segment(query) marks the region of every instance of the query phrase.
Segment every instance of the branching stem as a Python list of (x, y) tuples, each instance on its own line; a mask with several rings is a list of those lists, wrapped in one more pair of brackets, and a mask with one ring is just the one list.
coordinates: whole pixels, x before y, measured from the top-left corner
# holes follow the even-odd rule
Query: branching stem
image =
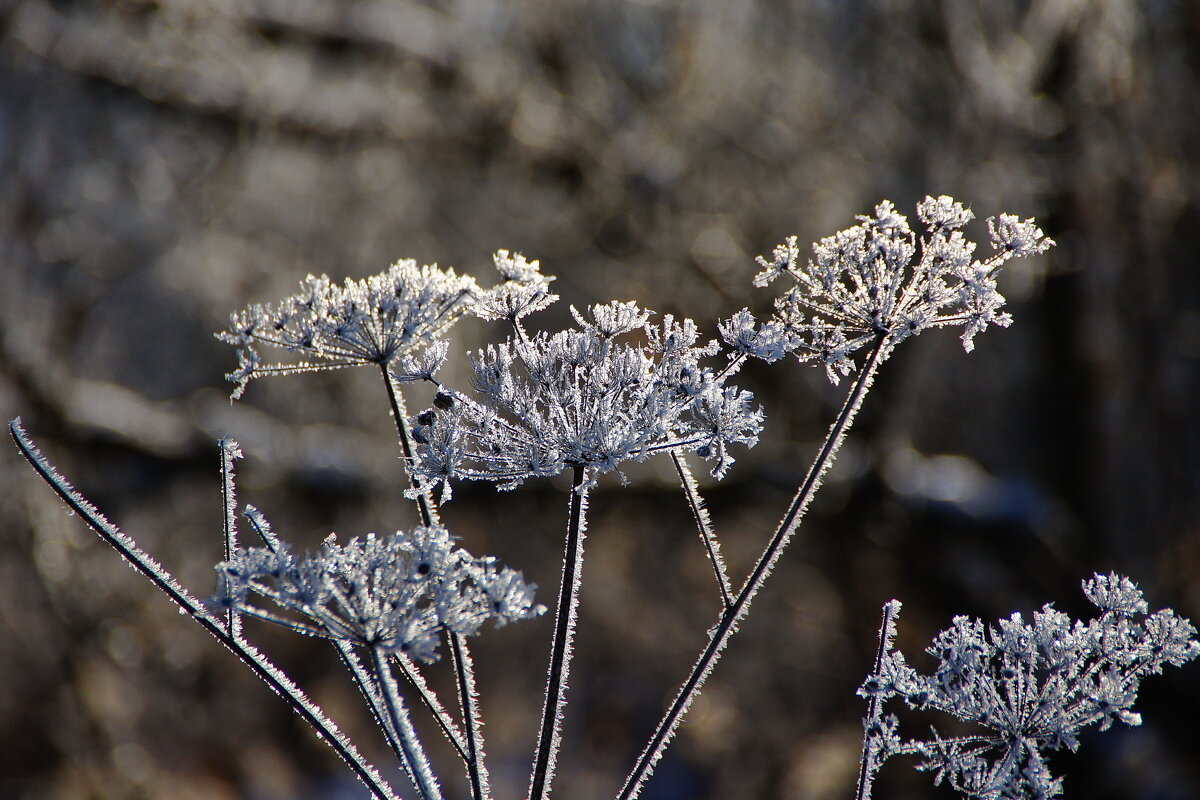
[(26, 460), (72, 511), (80, 516), (99, 536), (164, 593), (181, 609), (225, 646), (312, 726), (319, 736), (326, 741), (379, 800), (394, 800), (397, 796), (374, 767), (366, 762), (351, 742), (287, 676), (280, 668), (242, 639), (234, 638), (227, 630), (227, 622), (214, 614), (182, 587), (161, 565), (139, 548), (133, 540), (110, 522), (46, 461), (22, 427), (19, 418), (9, 422), (10, 433)]
[(701, 654), (671, 705), (660, 721), (618, 796), (618, 800), (631, 800), (638, 796), (686, 713), (692, 701), (699, 692), (750, 605), (798, 526), (825, 473), (831, 465), (843, 439), (852, 423), (882, 358), (885, 338), (881, 335), (876, 340), (817, 456), (814, 460), (776, 531), (731, 605), (722, 612)]

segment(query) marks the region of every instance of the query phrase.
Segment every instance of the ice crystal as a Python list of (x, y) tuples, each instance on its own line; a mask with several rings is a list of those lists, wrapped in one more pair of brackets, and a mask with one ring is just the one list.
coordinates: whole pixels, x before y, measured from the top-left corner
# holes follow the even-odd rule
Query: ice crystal
[[(1048, 604), (1026, 621), (1019, 612), (990, 626), (962, 615), (935, 637), (927, 652), (939, 661), (932, 675), (919, 674), (891, 644), (894, 628), (881, 632), (881, 652), (874, 670), (857, 693), (871, 701), (871, 712), (865, 720), (864, 773), (869, 777), (889, 756), (907, 754), (918, 757), (918, 767), (972, 799), (1045, 798), (1060, 795), (1063, 781), (1049, 772), (1046, 751), (1078, 747), (1077, 733), (1092, 724), (1105, 731), (1116, 721), (1139, 726), (1142, 718), (1132, 710), (1141, 680), (1168, 665), (1179, 666), (1200, 654), (1195, 627), (1168, 608), (1148, 615), (1141, 591), (1125, 577), (1098, 574), (1083, 583), (1084, 593), (1102, 613), (1088, 622), (1074, 621)], [(912, 708), (941, 711), (977, 727), (979, 732), (945, 737), (935, 729), (931, 739), (903, 741), (899, 735), (896, 716), (882, 713), (883, 702), (897, 698)], [(885, 629), (894, 624), (898, 603), (885, 606)]]
[[(429, 410), (417, 416), (414, 434), (420, 445), (417, 472), (447, 487), (450, 479), (492, 480), (508, 489), (531, 477), (556, 475), (567, 467), (585, 467), (590, 477), (617, 469), (620, 462), (674, 449), (694, 452), (713, 463), (713, 474), (721, 477), (733, 462), (730, 445), (754, 446), (763, 418), (750, 393), (725, 385), (729, 370), (719, 374), (699, 362), (719, 352), (716, 342), (700, 343), (699, 331), (691, 320), (677, 321), (667, 314), (657, 326), (649, 323), (650, 313), (630, 302), (592, 306), (586, 315), (573, 310), (580, 327), (552, 334), (522, 335), (478, 351), (473, 358), (473, 385), (479, 399), (444, 390)], [(637, 330), (644, 334), (645, 344), (616, 340)]]
[[(230, 328), (217, 337), (239, 348), (239, 369), (226, 377), (238, 384), (232, 397), (240, 397), (249, 381), (260, 376), (287, 374), (368, 364), (385, 365), (416, 346), (430, 343), (468, 309), (480, 292), (474, 280), (434, 266), (418, 266), (414, 260), (401, 260), (380, 274), (361, 280), (348, 279), (340, 287), (325, 276), (308, 276), (301, 286), (301, 291), (276, 305), (256, 304), (232, 315)], [(264, 363), (257, 348), (264, 345), (299, 353), (303, 360), (293, 363)]]
[[(435, 660), (439, 633), (444, 630), (471, 636), (489, 619), (498, 626), (542, 614), (545, 607), (533, 603), (534, 585), (526, 583), (519, 572), (499, 566), (493, 558), (476, 558), (454, 544), (445, 527), (422, 527), (385, 537), (370, 534), (341, 545), (331, 535), (316, 552), (298, 557), (286, 547), (239, 549), (216, 569), (225, 582), (215, 602), (305, 633), (380, 647), (427, 661)], [(283, 613), (264, 610), (250, 602), (253, 596), (272, 601)]]
[(726, 339), (743, 343), (744, 351), (761, 358), (778, 359), (782, 350), (795, 349), (800, 360), (822, 363), (833, 383), (853, 371), (852, 353), (879, 340), (885, 357), (897, 343), (932, 327), (961, 326), (964, 349), (971, 351), (974, 337), (989, 325), (1007, 326), (1012, 319), (1002, 308), (1006, 300), (996, 289), (996, 272), (1009, 259), (1043, 252), (1054, 244), (1033, 222), (1005, 214), (987, 221), (994, 254), (982, 262), (974, 258), (975, 245), (960, 230), (974, 217), (971, 211), (949, 197), (927, 198), (917, 206), (917, 216), (926, 229), (919, 238), (888, 200), (876, 206), (874, 216), (859, 216), (859, 224), (813, 244), (815, 260), (802, 265), (795, 236), (775, 248), (771, 258), (758, 257), (761, 270), (754, 283), (763, 287), (781, 275), (789, 275), (795, 284), (777, 300), (774, 321), (796, 338), (794, 342), (771, 330), (763, 329), (766, 342), (757, 345), (750, 335), (752, 320), (731, 321)]

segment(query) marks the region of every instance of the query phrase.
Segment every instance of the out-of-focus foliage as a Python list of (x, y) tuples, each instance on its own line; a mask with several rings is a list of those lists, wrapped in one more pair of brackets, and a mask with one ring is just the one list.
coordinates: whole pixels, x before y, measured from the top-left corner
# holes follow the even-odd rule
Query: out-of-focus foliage
[[(1196, 283), (1200, 18), (1188, 3), (1111, 0), (792, 2), (439, 2), (216, 0), (66, 4), (9, 0), (0, 16), (0, 409), (20, 415), (64, 473), (192, 587), (203, 592), (221, 548), (217, 439), (232, 432), (246, 447), (241, 494), (314, 547), (327, 533), (411, 527), (386, 406), (367, 374), (262, 382), (229, 406), (230, 350), (213, 339), (230, 309), (286, 295), (306, 273), (362, 278), (405, 256), (487, 280), (491, 253), (502, 246), (543, 261), (566, 310), (616, 298), (701, 321), (770, 308), (770, 293), (752, 289), (753, 257), (795, 232), (803, 248), (884, 196), (909, 209), (924, 195), (968, 197), (981, 218), (1002, 210), (1036, 219), (1060, 246), (1001, 275), (1014, 327), (985, 337), (971, 359), (945, 359), (955, 341), (925, 336), (890, 361), (806, 526), (731, 656), (721, 665), (645, 797), (847, 797), (860, 739), (855, 689), (870, 658), (877, 607), (890, 596), (905, 598), (910, 653), (955, 613), (994, 618), (1053, 599), (1066, 605), (1080, 576), (1117, 569), (1188, 618), (1200, 615), (1200, 292)], [(12, 455), (0, 473), (0, 794), (18, 797), (326, 797), (342, 769), (283, 708), (73, 521)], [(628, 472), (632, 487), (594, 495), (574, 713), (559, 771), (564, 798), (610, 796), (712, 619), (711, 576), (683, 501), (659, 502), (664, 476), (651, 464)], [(762, 442), (707, 494), (735, 580), (778, 516), (837, 400), (818, 372), (776, 366), (741, 373), (768, 413)], [(1200, 795), (1187, 738), (1197, 683), (1165, 676), (1139, 698), (1146, 724), (1065, 765), (1074, 797)], [(531, 484), (515, 495), (464, 486), (446, 514), (470, 551), (493, 553), (543, 587), (555, 585), (563, 514), (556, 494)], [(535, 620), (507, 631), (501, 651), (476, 651), (498, 794), (521, 792), (544, 666), (517, 655), (543, 651), (550, 626)], [(335, 715), (355, 705), (325, 648), (272, 641), (287, 668)], [(878, 796), (926, 797), (923, 779), (884, 773)], [(457, 347), (474, 346), (481, 326), (464, 322)], [(570, 324), (550, 308), (538, 326)], [(366, 719), (350, 732), (370, 742)]]

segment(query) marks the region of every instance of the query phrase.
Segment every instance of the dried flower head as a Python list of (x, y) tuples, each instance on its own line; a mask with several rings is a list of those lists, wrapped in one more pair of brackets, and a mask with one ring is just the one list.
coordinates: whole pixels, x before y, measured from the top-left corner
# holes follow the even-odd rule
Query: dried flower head
[[(431, 343), (472, 305), (479, 290), (474, 280), (434, 266), (418, 266), (414, 260), (400, 260), (383, 273), (361, 280), (348, 279), (340, 287), (325, 277), (308, 276), (301, 286), (301, 291), (275, 306), (256, 304), (231, 316), (230, 330), (218, 334), (219, 339), (239, 347), (239, 369), (226, 377), (238, 384), (232, 398), (240, 397), (249, 381), (260, 376), (299, 373), (368, 364), (384, 365), (416, 346)], [(256, 348), (263, 345), (299, 352), (304, 360), (293, 363), (264, 364)]]
[[(1087, 623), (1075, 621), (1047, 604), (1027, 622), (1018, 612), (992, 626), (961, 616), (935, 637), (927, 652), (939, 661), (932, 675), (919, 674), (891, 644), (898, 604), (888, 604), (877, 670), (866, 678), (858, 694), (871, 700), (872, 712), (866, 719), (865, 748), (867, 769), (873, 772), (887, 757), (903, 754), (917, 755), (919, 767), (971, 798), (1045, 798), (1061, 794), (1061, 779), (1050, 774), (1044, 754), (1049, 750), (1078, 748), (1077, 732), (1094, 724), (1104, 731), (1116, 721), (1139, 726), (1142, 718), (1132, 710), (1141, 680), (1168, 665), (1179, 666), (1200, 654), (1195, 627), (1168, 608), (1143, 617), (1148, 609), (1141, 593), (1126, 577), (1098, 574), (1083, 583), (1084, 592), (1102, 613)], [(977, 726), (978, 733), (943, 737), (935, 728), (932, 739), (902, 741), (895, 716), (882, 714), (883, 701), (899, 697), (910, 707), (940, 711)]]
[[(668, 314), (659, 325), (649, 325), (649, 313), (628, 302), (591, 306), (587, 316), (574, 310), (580, 328), (520, 337), (481, 350), (473, 357), (473, 384), (479, 399), (443, 392), (444, 401), (416, 417), (415, 435), (420, 444), (417, 472), (447, 488), (449, 479), (491, 480), (508, 489), (531, 477), (556, 475), (568, 466), (586, 468), (590, 478), (617, 469), (620, 462), (674, 449), (691, 451), (714, 462), (713, 474), (722, 476), (732, 462), (731, 444), (755, 445), (763, 416), (749, 393), (724, 385), (728, 375), (700, 365), (700, 360), (719, 352), (715, 341), (699, 345), (699, 332), (690, 320), (677, 321)], [(617, 341), (617, 337), (637, 331), (644, 333), (646, 344)]]
[[(1004, 214), (987, 222), (995, 253), (984, 262), (974, 259), (975, 243), (967, 240), (961, 230), (974, 216), (971, 211), (949, 197), (927, 198), (916, 207), (925, 232), (919, 239), (888, 200), (877, 205), (874, 216), (859, 216), (860, 223), (814, 244), (815, 261), (800, 264), (796, 236), (776, 247), (770, 259), (758, 257), (763, 270), (755, 277), (755, 285), (764, 286), (783, 274), (791, 277), (795, 284), (776, 301), (775, 320), (797, 339), (793, 342), (771, 331), (769, 343), (797, 350), (800, 361), (822, 363), (833, 383), (853, 370), (852, 353), (879, 340), (885, 357), (896, 344), (931, 327), (963, 326), (962, 341), (968, 353), (973, 347), (973, 337), (990, 325), (1008, 326), (1012, 318), (1002, 310), (1005, 300), (996, 290), (995, 273), (1009, 259), (1043, 252), (1054, 244), (1033, 222)], [(779, 347), (762, 345), (747, 351), (759, 357), (778, 357)], [(748, 323), (744, 320), (725, 335), (744, 342)]]
[[(341, 546), (331, 535), (316, 552), (297, 557), (281, 544), (273, 548), (238, 549), (230, 559), (216, 566), (222, 588), (215, 603), (307, 633), (401, 652), (428, 662), (434, 660), (440, 631), (445, 630), (462, 635), (474, 635), (489, 618), (498, 626), (539, 615), (545, 608), (533, 602), (535, 586), (524, 582), (520, 572), (498, 566), (493, 558), (475, 558), (454, 543), (445, 527), (420, 527), (383, 538), (372, 533)], [(272, 601), (283, 613), (268, 611), (250, 603), (252, 596)]]
[(499, 249), (494, 256), (494, 265), (505, 281), (481, 294), (474, 313), (486, 320), (507, 320), (518, 326), (523, 317), (547, 307), (557, 300), (558, 296), (550, 292), (549, 285), (556, 277), (541, 274), (539, 261), (529, 261), (521, 254)]

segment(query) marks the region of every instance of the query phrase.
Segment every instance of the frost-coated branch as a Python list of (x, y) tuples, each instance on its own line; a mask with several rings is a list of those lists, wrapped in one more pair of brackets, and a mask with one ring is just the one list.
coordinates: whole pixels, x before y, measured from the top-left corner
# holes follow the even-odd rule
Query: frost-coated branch
[(618, 800), (631, 800), (639, 795), (690, 706), (719, 659), (722, 652), (748, 610), (753, 599), (770, 573), (796, 529), (822, 478), (830, 466), (873, 380), (874, 375), (883, 355), (884, 337), (878, 337), (856, 379), (839, 414), (773, 537), (759, 559), (733, 603), (724, 610), (710, 634), (709, 640), (673, 702), (660, 721), (618, 796)]
[(671, 457), (689, 505), (697, 525), (697, 528), (716, 578), (725, 608), (732, 605), (732, 590), (720, 549), (707, 509), (700, 494), (694, 477), (684, 458), (677, 452), (672, 452)]
[[(223, 519), (224, 560), (229, 560), (237, 546), (235, 466), (235, 460), (242, 457), (242, 452), (237, 442), (228, 437), (220, 439)], [(241, 637), (241, 625), (240, 614), (232, 605), (227, 612), (227, 627), (231, 636), (236, 639)]]
[(586, 530), (587, 497), (588, 487), (585, 481), (585, 467), (575, 467), (570, 495), (569, 518), (562, 572), (543, 714), (530, 782), (529, 800), (543, 800), (548, 797), (561, 745), (561, 728), (577, 621), (578, 596), (581, 580)]
[(387, 649), (381, 646), (371, 647), (372, 663), (383, 694), (385, 705), (398, 741), (402, 765), (420, 794), (423, 800), (443, 800), (440, 786), (412, 724), (407, 709), (389, 665)]
[(473, 800), (490, 800), (490, 779), (486, 764), (482, 731), (482, 717), (479, 706), (473, 663), (468, 644), (464, 638), (451, 631), (448, 635), (452, 660), (464, 723), (467, 733), (467, 756), (466, 761)]
[(377, 799), (396, 800), (397, 796), (375, 768), (364, 760), (353, 744), (321, 710), (269, 659), (243, 640), (233, 638), (227, 630), (225, 621), (212, 614), (203, 604), (184, 589), (162, 566), (137, 546), (136, 542), (110, 522), (51, 465), (24, 431), (20, 419), (16, 418), (9, 423), (10, 433), (26, 460), (72, 511), (76, 513), (106, 542), (164, 593), (181, 609), (231, 651), (253, 672), (290, 705), (345, 762)]

